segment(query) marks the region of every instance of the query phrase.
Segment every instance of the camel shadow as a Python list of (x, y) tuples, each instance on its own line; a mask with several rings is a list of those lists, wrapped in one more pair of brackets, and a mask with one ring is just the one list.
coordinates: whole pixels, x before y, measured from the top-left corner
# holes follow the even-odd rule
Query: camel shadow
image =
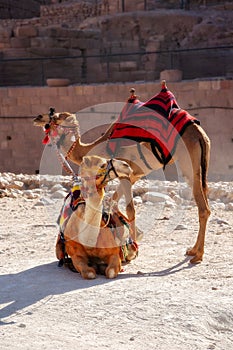
[(136, 274), (125, 274), (121, 276), (120, 277), (120, 278), (139, 277), (161, 277), (171, 275), (180, 272), (184, 270), (188, 270), (193, 268), (197, 266), (199, 264), (190, 264), (192, 263), (187, 264), (190, 260), (190, 256), (186, 256), (183, 260), (175, 265), (168, 268), (160, 271), (148, 272), (139, 272)]
[(98, 278), (94, 280), (83, 280), (79, 274), (75, 274), (67, 268), (58, 268), (56, 262), (46, 264), (37, 266), (21, 272), (13, 274), (0, 275), (0, 303), (3, 307), (0, 311), (0, 325), (15, 322), (5, 322), (1, 319), (9, 317), (28, 307), (36, 304), (46, 298), (55, 295), (61, 295), (68, 292), (76, 290), (85, 289), (108, 282), (107, 278)]
[[(188, 270), (193, 268), (197, 266), (197, 264), (191, 264), (190, 261), (190, 256), (186, 256), (183, 260), (175, 265), (161, 271), (153, 272), (152, 272), (147, 275), (152, 276), (154, 276), (161, 277), (174, 274), (184, 270)], [(188, 263), (189, 261), (189, 264), (185, 264)]]
[[(47, 298), (57, 295), (61, 295), (65, 293), (77, 290), (86, 289), (91, 287), (108, 283), (114, 281), (103, 276), (98, 276), (98, 279), (88, 280), (84, 280), (79, 274), (75, 274), (67, 268), (58, 268), (56, 262), (46, 264), (37, 266), (15, 274), (0, 275), (0, 296), (1, 294), (0, 304), (7, 305), (0, 310), (0, 325), (11, 324), (16, 322), (4, 319), (21, 312), (23, 309), (36, 304)], [(196, 265), (184, 265), (190, 259), (187, 256), (184, 260), (169, 268), (161, 271), (132, 274), (120, 274), (118, 277), (119, 280), (131, 278), (152, 277), (160, 277), (170, 275), (186, 269), (189, 269)]]

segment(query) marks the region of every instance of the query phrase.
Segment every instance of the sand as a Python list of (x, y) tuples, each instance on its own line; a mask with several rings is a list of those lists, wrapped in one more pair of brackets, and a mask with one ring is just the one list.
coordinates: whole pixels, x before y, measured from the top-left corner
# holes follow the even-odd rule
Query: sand
[[(143, 202), (137, 205), (138, 220), (145, 233), (140, 245), (139, 257), (124, 267), (124, 271), (113, 281), (99, 275), (95, 280), (83, 280), (80, 275), (64, 267), (58, 268), (54, 250), (57, 233), (56, 212), (53, 216), (41, 202), (39, 198), (29, 199), (23, 196), (15, 196), (15, 198), (7, 197), (0, 198), (0, 265), (1, 269), (0, 282), (0, 319), (1, 349), (35, 349), (57, 349), (88, 350), (95, 349), (128, 350), (157, 349), (161, 350), (214, 349), (233, 349), (233, 307), (232, 288), (233, 269), (232, 246), (233, 223), (232, 210), (227, 210), (223, 198), (210, 202), (212, 211), (207, 230), (204, 259), (202, 263), (197, 265), (189, 265), (189, 258), (185, 256), (186, 249), (194, 244), (197, 235), (198, 225), (197, 209), (192, 201), (188, 201), (178, 210), (176, 206), (166, 205), (160, 212), (161, 203), (150, 203), (150, 211), (143, 209)], [(174, 222), (174, 209), (179, 218)], [(153, 216), (153, 212), (160, 213)]]

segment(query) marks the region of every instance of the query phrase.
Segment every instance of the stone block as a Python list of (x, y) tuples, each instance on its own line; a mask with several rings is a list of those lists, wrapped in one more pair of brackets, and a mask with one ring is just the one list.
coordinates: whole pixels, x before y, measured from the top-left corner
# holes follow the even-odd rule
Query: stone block
[[(33, 105), (37, 105), (41, 103), (41, 98), (37, 96), (34, 96), (30, 97), (30, 104)], [(19, 102), (18, 103), (19, 105)]]
[(9, 106), (16, 105), (17, 103), (17, 98), (15, 97), (7, 97), (3, 99), (2, 102), (2, 106)]
[[(220, 83), (221, 89), (231, 89), (233, 88), (233, 84), (232, 80), (221, 80)], [(233, 72), (232, 75), (233, 77)]]
[(13, 37), (10, 39), (11, 47), (14, 48), (26, 48), (30, 47), (30, 42), (29, 38), (25, 37)]
[(77, 86), (74, 86), (75, 95), (78, 96), (83, 95), (83, 86), (79, 85), (75, 85)]
[[(119, 71), (119, 66), (121, 65), (117, 62), (109, 62), (109, 68), (110, 72), (115, 71)], [(105, 64), (105, 68), (107, 69), (107, 64)]]
[(129, 78), (130, 80), (128, 81), (133, 81), (144, 82), (145, 80), (145, 71), (143, 70), (135, 69), (137, 70), (133, 70), (128, 72), (129, 74)]
[(178, 82), (182, 80), (182, 71), (180, 70), (174, 69), (170, 69), (172, 70), (165, 70), (160, 72), (160, 80), (166, 80), (166, 82)]
[(221, 86), (221, 81), (219, 80), (213, 80), (211, 86), (213, 90), (220, 90)]
[(30, 41), (30, 51), (32, 54), (36, 52), (33, 49), (33, 48), (42, 47), (44, 46), (44, 42), (43, 38), (37, 37), (32, 37)]
[(36, 95), (42, 98), (41, 99), (43, 102), (43, 98), (46, 96), (47, 97), (48, 95), (56, 97), (57, 95), (58, 97), (58, 92), (57, 87), (52, 89), (48, 88), (50, 87), (44, 86), (42, 87), (37, 87), (36, 90)]
[(82, 38), (73, 38), (71, 39), (70, 40), (70, 47), (72, 47), (74, 49), (84, 49), (88, 47), (86, 39)]
[(96, 87), (89, 85), (85, 85), (87, 86), (83, 86), (83, 94), (86, 95), (93, 96), (95, 88)]
[(123, 61), (125, 62), (121, 62), (119, 63), (120, 71), (127, 71), (136, 70), (137, 68), (137, 62), (133, 61)]
[(65, 96), (69, 95), (69, 91), (67, 86), (59, 86), (61, 87), (57, 87), (57, 94), (60, 96)]
[(24, 116), (31, 116), (30, 105), (26, 104), (28, 105), (23, 105), (19, 106), (17, 105), (13, 105), (6, 107), (6, 115), (11, 116), (17, 117)]
[[(28, 47), (23, 48), (21, 47), (14, 47), (13, 49), (11, 44), (10, 43), (11, 47), (12, 48), (6, 49), (3, 51), (3, 57), (4, 59), (11, 58), (16, 58), (29, 57), (28, 50), (27, 52)], [(20, 45), (22, 45), (19, 42), (17, 43)], [(19, 39), (17, 38), (11, 38), (14, 39)], [(28, 40), (27, 37), (26, 39)]]
[(37, 28), (35, 26), (31, 25), (24, 25), (22, 26), (16, 27), (14, 31), (16, 37), (33, 37), (37, 36)]
[[(143, 60), (143, 67), (145, 70), (145, 75), (147, 75), (149, 71), (149, 77), (150, 75), (150, 71), (153, 71), (153, 75), (151, 76), (155, 76), (156, 74), (156, 58), (154, 56), (148, 55), (147, 56), (148, 59)], [(154, 59), (152, 58), (154, 57)], [(150, 78), (149, 80), (151, 80)]]
[(199, 81), (198, 84), (198, 89), (203, 90), (211, 90), (212, 86), (212, 84), (211, 80), (205, 80), (203, 81)]
[(9, 41), (9, 37), (10, 39), (12, 35), (12, 31), (10, 27), (4, 28), (5, 27), (0, 27), (0, 39), (1, 43), (4, 39), (8, 39)]
[(29, 87), (25, 87), (23, 90), (23, 96), (27, 98), (29, 98), (34, 97), (39, 95), (38, 92), (41, 89), (37, 87), (34, 87), (33, 89)]
[(158, 51), (160, 48), (160, 41), (158, 40), (149, 40), (147, 43), (146, 47), (146, 51)]
[(49, 87), (64, 87), (69, 85), (70, 84), (70, 80), (65, 78), (49, 78), (51, 79), (46, 79), (46, 82)]
[(8, 96), (8, 88), (2, 87), (0, 89), (0, 102), (1, 100), (2, 99)]

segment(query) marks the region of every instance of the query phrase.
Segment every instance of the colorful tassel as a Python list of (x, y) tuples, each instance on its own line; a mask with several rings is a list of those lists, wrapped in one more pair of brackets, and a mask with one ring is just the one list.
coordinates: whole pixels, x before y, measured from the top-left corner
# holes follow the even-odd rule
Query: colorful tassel
[(42, 142), (42, 143), (46, 145), (47, 144), (50, 142), (49, 136), (50, 130), (50, 125), (48, 124), (45, 125), (45, 130), (44, 130), (46, 135)]
[(50, 141), (49, 137), (50, 136), (46, 135), (42, 142), (44, 145), (48, 144)]

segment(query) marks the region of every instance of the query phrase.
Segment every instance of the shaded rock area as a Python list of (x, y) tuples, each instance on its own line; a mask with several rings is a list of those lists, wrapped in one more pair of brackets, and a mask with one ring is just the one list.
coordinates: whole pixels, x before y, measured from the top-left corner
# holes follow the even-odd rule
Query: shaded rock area
[[(69, 176), (57, 175), (34, 175), (7, 173), (0, 173), (0, 198), (4, 197), (17, 198), (23, 197), (29, 199), (37, 199), (43, 204), (44, 202), (52, 204), (54, 201), (59, 200), (61, 205), (63, 200), (71, 188), (73, 179)], [(191, 189), (184, 183), (175, 181), (165, 181), (144, 179), (137, 182), (133, 187), (133, 192), (135, 205), (141, 205), (145, 203), (150, 206), (157, 204), (170, 208), (175, 208), (180, 205), (196, 205), (193, 201)], [(233, 195), (232, 190), (233, 186), (233, 182), (209, 182), (209, 198), (213, 207), (225, 210), (233, 211)], [(111, 194), (117, 187), (117, 180), (111, 185), (107, 187)]]
[(3, 19), (18, 19), (27, 18), (38, 17), (40, 14), (40, 6), (43, 5), (47, 5), (51, 4), (51, 0), (19, 0), (21, 1), (15, 0), (0, 0), (0, 18)]

